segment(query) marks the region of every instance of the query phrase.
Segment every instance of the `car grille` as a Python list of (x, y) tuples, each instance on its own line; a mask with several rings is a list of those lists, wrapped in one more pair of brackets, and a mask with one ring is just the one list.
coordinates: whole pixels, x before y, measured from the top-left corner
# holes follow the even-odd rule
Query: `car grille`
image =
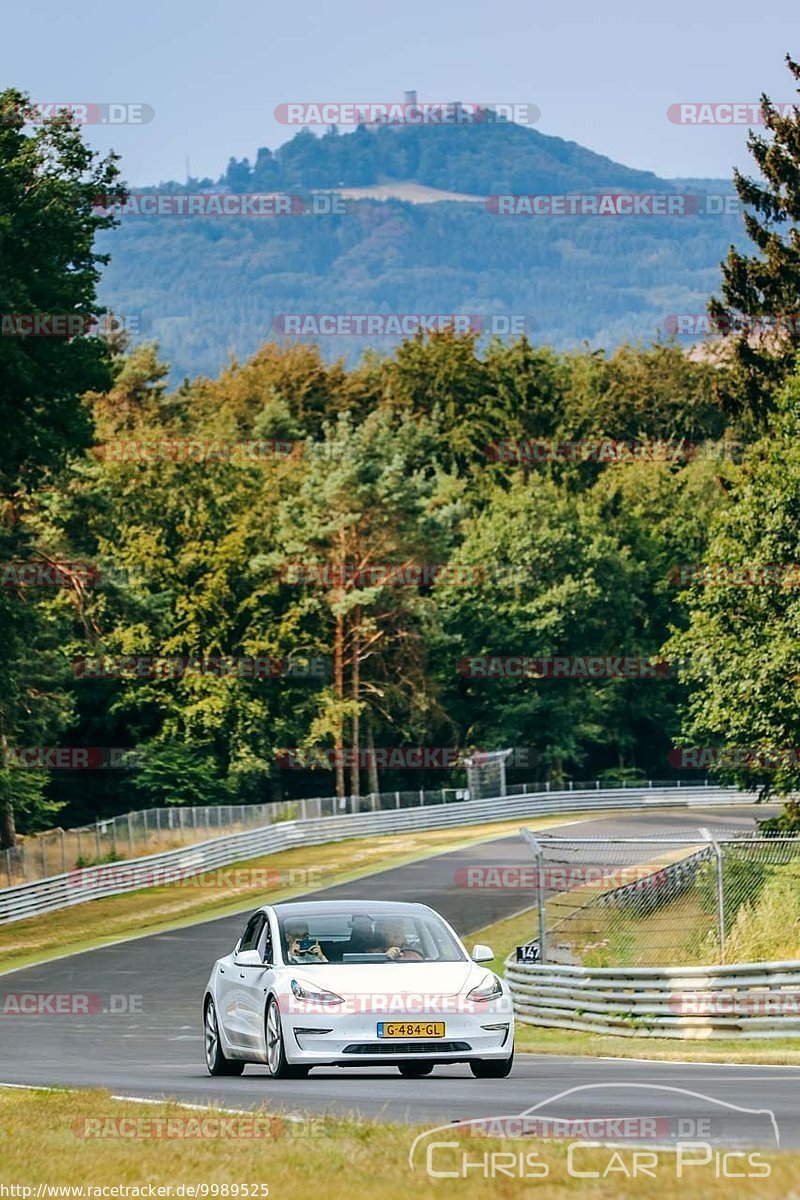
[(417, 1053), (448, 1054), (472, 1050), (470, 1044), (464, 1041), (447, 1041), (443, 1040), (429, 1041), (418, 1039), (408, 1040), (393, 1039), (385, 1041), (368, 1043), (355, 1043), (346, 1045), (342, 1053), (368, 1055), (372, 1056), (383, 1055), (391, 1056), (400, 1053)]

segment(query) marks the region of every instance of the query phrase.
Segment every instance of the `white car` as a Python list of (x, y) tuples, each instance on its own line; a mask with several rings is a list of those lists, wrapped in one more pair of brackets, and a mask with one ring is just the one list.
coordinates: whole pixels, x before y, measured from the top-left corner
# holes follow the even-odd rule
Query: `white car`
[(441, 916), (423, 904), (356, 901), (286, 902), (258, 909), (250, 918), (232, 953), (214, 963), (204, 998), (205, 1055), (211, 1075), (240, 1075), (246, 1063), (265, 1064), (271, 1077), (302, 1077), (314, 1066), (397, 1066), (403, 1076), (428, 1075), (436, 1064), (467, 1063), (477, 1078), (503, 1078), (510, 1072), (514, 1053), (514, 1017), (507, 983), (483, 965), (494, 957), (489, 946), (475, 945), (471, 957), (458, 937)]

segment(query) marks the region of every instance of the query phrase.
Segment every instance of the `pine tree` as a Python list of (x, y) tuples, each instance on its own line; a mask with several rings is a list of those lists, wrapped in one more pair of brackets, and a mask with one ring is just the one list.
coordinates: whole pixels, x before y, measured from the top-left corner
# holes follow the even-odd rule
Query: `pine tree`
[[(763, 426), (772, 407), (774, 394), (792, 370), (800, 343), (800, 126), (800, 109), (795, 105), (791, 114), (782, 115), (765, 94), (760, 101), (767, 135), (750, 132), (747, 146), (762, 176), (761, 182), (734, 171), (734, 185), (744, 208), (743, 218), (746, 231), (759, 253), (747, 256), (732, 246), (723, 264), (722, 300), (713, 296), (708, 306), (712, 321), (721, 332), (731, 334), (732, 368), (720, 374), (719, 387), (727, 410), (748, 425)], [(786, 55), (786, 63), (795, 82), (800, 84), (800, 65)]]

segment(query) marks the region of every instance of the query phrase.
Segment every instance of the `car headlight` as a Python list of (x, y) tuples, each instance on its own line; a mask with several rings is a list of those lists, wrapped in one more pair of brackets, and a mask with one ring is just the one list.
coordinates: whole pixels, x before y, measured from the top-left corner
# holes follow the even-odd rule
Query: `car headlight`
[(466, 999), (476, 1002), (489, 1002), (500, 998), (503, 993), (502, 985), (499, 979), (494, 974), (488, 974), (483, 978), (481, 982), (470, 990)]
[(302, 986), (296, 979), (292, 979), (290, 984), (293, 995), (298, 1000), (307, 1003), (326, 1005), (340, 1004), (344, 1003), (344, 999), (339, 995), (327, 990), (320, 991), (316, 990), (312, 990), (305, 986)]

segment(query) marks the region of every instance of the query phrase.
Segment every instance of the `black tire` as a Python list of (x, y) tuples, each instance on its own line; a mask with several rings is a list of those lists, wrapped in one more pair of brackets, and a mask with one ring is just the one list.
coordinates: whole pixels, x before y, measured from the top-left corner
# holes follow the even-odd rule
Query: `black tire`
[(408, 1078), (416, 1078), (426, 1076), (432, 1073), (434, 1065), (433, 1063), (415, 1062), (398, 1063), (398, 1069), (401, 1075)]
[(242, 1061), (226, 1059), (221, 1047), (217, 1017), (213, 1000), (209, 998), (206, 1003), (204, 1014), (204, 1035), (206, 1064), (209, 1074), (213, 1076), (240, 1076), (246, 1064)]
[(513, 1048), (511, 1054), (506, 1060), (474, 1060), (470, 1062), (471, 1071), (476, 1078), (483, 1079), (505, 1078), (510, 1074), (514, 1059)]
[(276, 1000), (272, 997), (268, 1003), (265, 1015), (265, 1034), (267, 1057), (267, 1068), (271, 1077), (280, 1079), (297, 1078), (305, 1078), (308, 1074), (309, 1068), (288, 1063), (286, 1056), (279, 1008)]

